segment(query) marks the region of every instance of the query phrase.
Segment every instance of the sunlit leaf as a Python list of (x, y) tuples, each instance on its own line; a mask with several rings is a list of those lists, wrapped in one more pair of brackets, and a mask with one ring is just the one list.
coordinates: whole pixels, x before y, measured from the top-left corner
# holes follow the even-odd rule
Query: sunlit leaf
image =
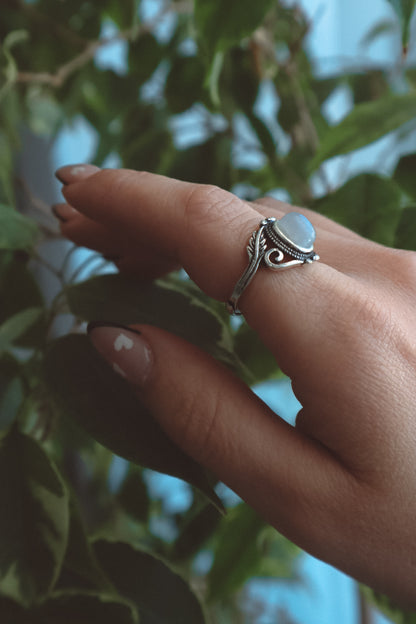
[(314, 170), (323, 162), (333, 157), (351, 152), (370, 144), (412, 120), (416, 121), (416, 92), (412, 92), (405, 95), (390, 95), (375, 101), (364, 103), (356, 106), (350, 114), (338, 125), (329, 129), (327, 134), (324, 138), (316, 155), (310, 165), (310, 169)]
[(18, 312), (3, 322), (0, 326), (0, 352), (8, 348), (19, 338), (38, 322), (43, 313), (42, 308), (28, 308), (19, 312)]
[(35, 223), (7, 206), (0, 204), (0, 249), (18, 250), (19, 249), (28, 250), (33, 246), (37, 238), (38, 233), (38, 229)]
[(389, 179), (372, 174), (362, 174), (350, 180), (343, 186), (330, 195), (316, 201), (313, 207), (318, 211), (341, 223), (351, 229), (366, 237), (386, 245), (393, 245), (395, 240), (395, 232), (401, 217), (402, 209), (402, 194), (397, 185)]
[(260, 575), (288, 578), (294, 578), (294, 561), (299, 553), (299, 549), (266, 524), (252, 508), (243, 503), (231, 510), (222, 521), (216, 536), (216, 545), (214, 549), (214, 561), (208, 577), (208, 592), (210, 601), (218, 601), (240, 589), (247, 580), (253, 576)]

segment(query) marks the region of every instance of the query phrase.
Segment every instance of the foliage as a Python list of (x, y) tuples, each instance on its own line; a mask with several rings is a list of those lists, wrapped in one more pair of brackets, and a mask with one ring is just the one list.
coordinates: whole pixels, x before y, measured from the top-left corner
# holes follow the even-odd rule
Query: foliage
[[(41, 202), (14, 173), (22, 126), (52, 138), (66, 125), (82, 116), (96, 132), (98, 140), (94, 161), (99, 166), (115, 153), (124, 167), (149, 170), (187, 180), (221, 185), (250, 200), (271, 192), (283, 192), (292, 202), (307, 205), (383, 244), (416, 249), (416, 152), (400, 157), (393, 171), (385, 168), (382, 154), (379, 168), (352, 173), (349, 165), (356, 151), (390, 135), (389, 152), (400, 152), (402, 138), (416, 129), (416, 70), (406, 63), (414, 0), (389, 0), (402, 33), (402, 44), (392, 67), (360, 67), (324, 77), (316, 73), (305, 42), (312, 26), (297, 6), (290, 7), (282, 0), (160, 1), (157, 16), (144, 19), (146, 0), (60, 0), (3, 0), (0, 21), (0, 454), (0, 620), (6, 624), (40, 624), (73, 621), (185, 623), (241, 621), (241, 591), (252, 576), (294, 577), (297, 550), (242, 503), (223, 516), (224, 506), (218, 495), (215, 480), (169, 441), (126, 384), (94, 352), (80, 330), (88, 320), (154, 324), (180, 335), (220, 360), (250, 385), (282, 375), (270, 355), (248, 327), (233, 325), (220, 304), (211, 301), (180, 273), (144, 286), (134, 276), (96, 275), (81, 283), (69, 269), (74, 252), (70, 248), (60, 267), (50, 266), (43, 250), (56, 232), (40, 213)], [(180, 477), (193, 487), (189, 509), (171, 514), (148, 490), (149, 469)], [(97, 54), (115, 41), (126, 45), (126, 71), (101, 67)], [(350, 113), (335, 125), (328, 120), (326, 104), (340, 90), (348, 90), (353, 103)], [(39, 266), (51, 271), (61, 287), (52, 301), (42, 295), (37, 278)], [(110, 477), (115, 453), (129, 463), (117, 492)], [(264, 115), (261, 104), (265, 86), (276, 100), (276, 116)], [(72, 319), (72, 335), (60, 336), (55, 329), (63, 313)], [(330, 159), (337, 157), (343, 172), (335, 186), (329, 182)], [(198, 569), (199, 557), (208, 550), (214, 559), (209, 573)], [(390, 28), (391, 22), (373, 25), (366, 44)], [(188, 144), (181, 139), (187, 123), (197, 128)], [(393, 608), (388, 612), (398, 622), (414, 621)], [(157, 522), (169, 527), (169, 536), (157, 535)], [(111, 23), (115, 34), (103, 35), (103, 25)], [(92, 271), (93, 255), (82, 268)]]

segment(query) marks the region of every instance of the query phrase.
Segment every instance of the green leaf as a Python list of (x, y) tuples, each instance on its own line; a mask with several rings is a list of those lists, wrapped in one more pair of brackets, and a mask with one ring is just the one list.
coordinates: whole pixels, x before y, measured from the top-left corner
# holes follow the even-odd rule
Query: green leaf
[(406, 49), (409, 42), (410, 28), (410, 24), (412, 16), (416, 6), (416, 0), (387, 0), (391, 4), (399, 19), (402, 31), (402, 37), (403, 45)]
[(164, 52), (163, 48), (152, 34), (148, 32), (145, 32), (134, 41), (130, 43), (128, 57), (129, 75), (135, 80), (137, 88), (150, 78), (164, 57)]
[(165, 95), (168, 107), (173, 114), (177, 114), (185, 111), (204, 97), (203, 87), (204, 83), (204, 65), (199, 57), (183, 57), (179, 56), (173, 59), (172, 65), (165, 84)]
[(111, 624), (138, 624), (137, 612), (131, 604), (111, 594), (91, 592), (60, 592), (53, 595), (41, 605), (35, 606), (30, 609), (25, 609), (13, 601), (5, 598), (0, 598), (0, 617), (2, 624), (74, 624), (90, 624), (94, 623)]
[(402, 213), (401, 218), (396, 231), (396, 235), (394, 245), (397, 248), (416, 251), (416, 204), (405, 207)]
[(86, 321), (99, 321), (116, 322), (124, 324), (139, 323), (154, 325), (172, 333), (192, 343), (213, 356), (244, 377), (242, 366), (234, 354), (231, 333), (229, 327), (220, 316), (199, 297), (192, 294), (187, 282), (160, 280), (156, 282), (144, 284), (133, 276), (113, 274), (93, 278), (66, 290), (68, 303), (72, 313)]
[(98, 354), (86, 336), (70, 335), (51, 343), (45, 357), (45, 381), (56, 401), (66, 415), (72, 418), (95, 439), (115, 453), (137, 464), (184, 479), (202, 491), (217, 507), (222, 508), (220, 501), (210, 486), (206, 474), (200, 466), (186, 455), (169, 439), (146, 409), (140, 403), (131, 385), (113, 370)]
[(31, 438), (18, 432), (15, 427), (0, 442), (0, 498), (2, 502), (2, 511), (0, 515), (0, 592), (26, 606), (49, 592), (57, 578), (63, 561), (67, 543), (69, 518), (68, 509), (68, 496), (62, 480), (56, 468), (40, 446)]
[(216, 508), (210, 505), (204, 505), (202, 509), (199, 509), (195, 515), (186, 523), (174, 544), (169, 558), (175, 561), (182, 561), (187, 560), (195, 555), (205, 543), (215, 532), (221, 519), (221, 516)]
[(74, 494), (70, 498), (70, 519), (68, 541), (64, 560), (62, 566), (60, 575), (54, 587), (55, 591), (60, 590), (74, 589), (102, 591), (109, 593), (114, 593), (114, 588), (103, 572), (100, 568), (86, 533), (83, 521)]
[(400, 190), (394, 182), (387, 178), (371, 174), (362, 174), (350, 180), (343, 186), (331, 194), (315, 202), (313, 208), (365, 237), (386, 245), (393, 245), (395, 241), (395, 234), (402, 212), (402, 196)]
[(201, 605), (185, 581), (160, 559), (147, 552), (141, 551), (126, 543), (101, 540), (94, 543), (94, 550), (100, 564), (120, 594), (137, 605), (141, 624), (203, 624), (205, 621)]
[(35, 610), (35, 624), (71, 624), (75, 622), (79, 624), (90, 624), (94, 623), (105, 624), (138, 624), (138, 617), (136, 609), (132, 605), (112, 594), (93, 592), (66, 591), (57, 593), (52, 596), (41, 606)]
[(349, 115), (338, 125), (331, 128), (323, 139), (319, 149), (310, 165), (310, 171), (317, 169), (321, 163), (333, 157), (351, 152), (370, 144), (412, 120), (416, 120), (416, 92), (412, 92), (405, 95), (388, 95), (378, 100), (357, 105)]
[(402, 609), (389, 598), (365, 586), (361, 585), (360, 588), (365, 598), (380, 611), (394, 624), (416, 624), (416, 614)]
[(130, 28), (137, 18), (138, 2), (141, 0), (124, 0), (121, 2), (118, 0), (108, 0), (105, 8), (105, 12), (111, 20), (115, 22), (120, 29), (126, 29)]
[(22, 382), (18, 377), (14, 378), (5, 385), (0, 373), (0, 434), (9, 428), (16, 418), (24, 398), (24, 390)]
[(371, 44), (379, 37), (386, 34), (390, 34), (397, 30), (397, 23), (394, 21), (385, 19), (378, 22), (372, 26), (368, 32), (363, 38), (361, 42), (361, 46), (367, 46)]
[(266, 524), (252, 508), (243, 503), (229, 511), (226, 517), (222, 519), (222, 523), (216, 535), (217, 540), (214, 552), (214, 562), (208, 577), (208, 593), (210, 601), (218, 601), (230, 596), (240, 589), (247, 580), (254, 576), (263, 576), (269, 575), (278, 577), (293, 578), (294, 574), (294, 561), (299, 553), (299, 549)]
[(28, 250), (35, 244), (38, 234), (38, 229), (35, 223), (31, 220), (25, 217), (9, 207), (0, 203), (0, 249), (17, 250)]
[(399, 162), (393, 175), (393, 178), (402, 189), (406, 193), (412, 198), (416, 200), (416, 152), (402, 157)]
[[(149, 518), (150, 508), (150, 500), (146, 485), (142, 477), (141, 471), (131, 465), (128, 473), (117, 495), (117, 500), (126, 513), (137, 522), (147, 524)], [(209, 505), (209, 508), (216, 508)]]
[(282, 377), (282, 374), (273, 355), (266, 347), (257, 334), (245, 323), (240, 326), (235, 336), (235, 352), (248, 369), (252, 376), (253, 383), (259, 383), (273, 378)]
[(273, 0), (258, 0), (254, 2), (250, 0), (228, 0), (226, 8), (221, 0), (212, 0), (208, 2), (204, 0), (195, 0), (194, 11), (196, 25), (198, 33), (211, 57), (218, 51), (224, 51), (248, 36), (257, 28), (273, 4)]
[(27, 308), (9, 318), (0, 325), (0, 352), (10, 348), (15, 341), (19, 338), (38, 322), (42, 316), (43, 312), (43, 308)]
[[(15, 253), (0, 251), (0, 323), (4, 323), (8, 319), (24, 310), (28, 309), (41, 308), (44, 304), (43, 297), (39, 287), (32, 273), (27, 267), (27, 258), (24, 258), (20, 252)], [(29, 330), (23, 333), (17, 340), (18, 346), (29, 347), (33, 347), (39, 345), (45, 336), (46, 326), (45, 318), (40, 318)]]

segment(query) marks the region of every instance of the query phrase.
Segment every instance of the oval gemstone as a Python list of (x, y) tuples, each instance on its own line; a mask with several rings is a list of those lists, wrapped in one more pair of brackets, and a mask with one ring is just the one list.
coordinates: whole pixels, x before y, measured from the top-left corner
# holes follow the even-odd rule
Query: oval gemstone
[(273, 226), (278, 234), (282, 234), (294, 246), (306, 251), (312, 251), (316, 235), (314, 228), (308, 219), (304, 215), (294, 212), (292, 212), (285, 215), (279, 220)]

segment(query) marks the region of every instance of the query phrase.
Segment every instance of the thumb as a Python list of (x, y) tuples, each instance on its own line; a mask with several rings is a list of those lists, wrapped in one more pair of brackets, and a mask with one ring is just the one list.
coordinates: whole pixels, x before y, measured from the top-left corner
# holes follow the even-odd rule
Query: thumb
[(141, 399), (165, 431), (181, 449), (213, 472), (280, 531), (304, 548), (320, 556), (313, 544), (328, 543), (328, 522), (332, 513), (336, 517), (331, 519), (339, 525), (341, 504), (344, 500), (346, 473), (334, 457), (321, 446), (280, 419), (243, 383), (221, 364), (191, 344), (159, 328), (147, 326), (124, 327), (92, 322), (89, 327), (90, 339), (97, 350), (117, 371), (133, 384)]

